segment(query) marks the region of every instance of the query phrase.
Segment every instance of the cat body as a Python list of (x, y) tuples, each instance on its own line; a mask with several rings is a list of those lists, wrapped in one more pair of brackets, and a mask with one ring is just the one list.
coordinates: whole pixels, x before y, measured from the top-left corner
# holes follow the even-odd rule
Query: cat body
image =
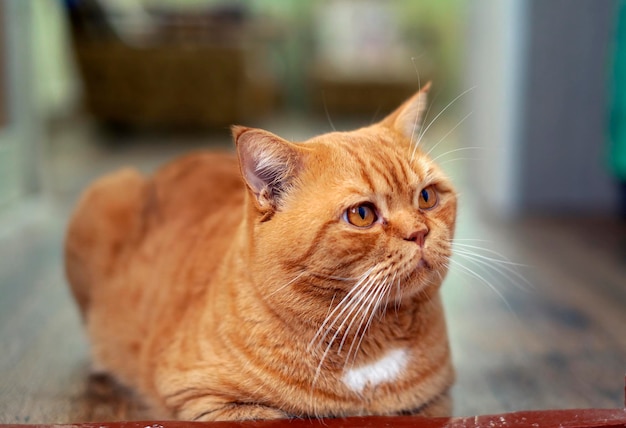
[(170, 163), (148, 178), (129, 168), (97, 180), (84, 194), (71, 220), (66, 241), (66, 271), (90, 338), (94, 365), (140, 393), (160, 416), (191, 420), (217, 420), (409, 414), (440, 416), (450, 414), (449, 388), (454, 378), (439, 287), (447, 271), (456, 212), (456, 195), (446, 176), (411, 141), (426, 103), (424, 89), (379, 124), (349, 132), (334, 132), (296, 144), (259, 129), (233, 127), (238, 156), (197, 152)]

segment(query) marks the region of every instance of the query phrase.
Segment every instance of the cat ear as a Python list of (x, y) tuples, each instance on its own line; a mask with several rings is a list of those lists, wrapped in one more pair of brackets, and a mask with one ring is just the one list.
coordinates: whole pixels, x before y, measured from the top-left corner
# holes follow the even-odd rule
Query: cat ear
[(381, 123), (386, 126), (396, 130), (409, 139), (412, 140), (417, 137), (422, 124), (427, 106), (427, 94), (431, 86), (429, 81), (424, 87), (384, 119)]
[(303, 153), (299, 147), (267, 131), (239, 126), (232, 126), (232, 133), (237, 149), (241, 171), (247, 185), (255, 197), (258, 208), (262, 211), (275, 211), (280, 208), (283, 197), (293, 185), (297, 172), (301, 169)]

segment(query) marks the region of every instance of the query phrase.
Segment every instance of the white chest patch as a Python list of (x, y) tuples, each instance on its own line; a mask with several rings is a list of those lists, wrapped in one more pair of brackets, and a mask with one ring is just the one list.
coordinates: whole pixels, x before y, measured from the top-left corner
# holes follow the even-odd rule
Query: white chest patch
[(409, 355), (406, 349), (397, 349), (389, 352), (381, 359), (373, 363), (346, 371), (343, 377), (343, 381), (352, 391), (361, 393), (366, 386), (374, 386), (396, 380), (407, 365)]

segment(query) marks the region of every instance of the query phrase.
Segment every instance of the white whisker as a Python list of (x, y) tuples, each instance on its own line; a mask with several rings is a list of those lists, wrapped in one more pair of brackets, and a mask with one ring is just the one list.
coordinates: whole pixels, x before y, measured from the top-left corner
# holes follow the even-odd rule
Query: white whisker
[[(353, 299), (348, 306), (351, 308), (347, 315), (342, 317), (343, 319), (341, 323), (335, 332), (328, 345), (327, 350), (331, 347), (339, 335), (349, 319), (353, 319), (367, 301), (367, 298), (371, 291), (376, 287), (377, 281), (381, 274), (381, 272), (379, 272), (365, 284), (357, 294), (358, 298)], [(348, 331), (346, 330), (342, 339), (342, 343), (347, 335)], [(336, 320), (343, 314), (340, 313)], [(334, 327), (334, 321), (330, 327)]]
[(415, 137), (415, 132), (418, 128), (414, 125), (419, 121), (420, 126), (427, 120), (434, 105), (434, 103), (438, 96), (437, 93), (431, 100), (428, 107), (422, 117), (416, 117), (412, 131), (410, 140), (411, 146), (410, 144), (409, 150), (411, 153), (410, 158), (412, 162), (414, 156), (419, 144), (419, 133), (417, 140)]
[(454, 149), (441, 154), (436, 157), (432, 159), (432, 162), (435, 162), (440, 158), (449, 154), (461, 151), (472, 150), (483, 150), (483, 148), (481, 147), (464, 147), (460, 148)]
[[(362, 283), (366, 281), (374, 268), (371, 268), (366, 272), (337, 305), (327, 316), (322, 324), (319, 328), (309, 344), (308, 351), (312, 350), (313, 346), (320, 335), (326, 327), (337, 311), (338, 311), (345, 305), (343, 304), (347, 302), (351, 299), (351, 295), (359, 292)], [(320, 344), (326, 336), (325, 334), (320, 340)], [(343, 311), (334, 318), (338, 318)]]
[(400, 303), (402, 299), (402, 295), (401, 280), (400, 278), (397, 278), (396, 285), (397, 295), (395, 301), (395, 308), (396, 315), (397, 317), (398, 313), (400, 307)]
[(271, 293), (267, 296), (270, 297), (288, 287), (296, 281), (307, 273), (306, 271), (303, 271), (291, 280)]
[[(362, 329), (361, 335), (355, 348), (354, 349), (354, 355), (352, 361), (352, 365), (356, 360), (357, 356), (363, 340), (366, 334), (369, 329), (374, 318), (377, 312), (381, 301), (384, 296), (388, 295), (388, 292), (392, 284), (387, 282), (388, 274), (385, 279), (375, 295), (371, 299), (373, 303), (368, 308), (369, 315), (368, 320), (364, 327), (361, 324), (358, 331)], [(346, 366), (350, 358), (350, 354), (352, 350), (352, 345), (351, 348), (346, 359), (345, 364)], [(356, 336), (353, 342), (353, 345), (356, 340)]]
[(343, 277), (326, 274), (323, 273), (310, 271), (311, 272), (307, 272), (309, 275), (319, 277), (321, 278), (334, 280), (339, 281), (356, 281), (360, 278), (358, 277)]
[[(419, 70), (418, 70), (416, 62), (417, 57), (411, 57), (411, 60), (415, 71), (417, 75), (418, 83), (418, 91), (422, 92), (421, 91), (421, 83)], [(420, 55), (421, 56), (424, 54)]]
[(472, 111), (465, 116), (452, 128), (434, 145), (430, 148), (430, 149), (426, 154), (428, 155), (442, 142), (468, 118), (472, 115)]
[(438, 161), (439, 166), (442, 166), (453, 162), (464, 161), (477, 161), (483, 159), (481, 158), (474, 158), (464, 157), (460, 157), (458, 158), (454, 158), (439, 162)]
[(389, 293), (394, 284), (396, 280), (396, 276), (398, 276), (398, 272), (394, 272), (390, 282), (389, 283), (389, 288), (385, 296), (385, 306), (383, 309), (382, 313), (387, 313), (387, 309), (389, 306), (389, 298), (391, 293)]
[[(380, 296), (383, 292), (385, 288), (389, 274), (382, 281), (381, 283), (375, 284), (378, 286), (374, 290), (373, 294), (369, 300), (367, 307), (362, 313), (361, 322), (357, 330), (355, 330), (355, 336), (348, 353), (348, 358), (345, 360), (347, 361), (356, 341), (356, 334), (362, 330), (361, 337), (364, 337), (367, 326), (362, 331), (363, 323), (368, 314), (375, 313), (380, 302)], [(360, 340), (359, 345), (355, 348), (355, 352), (357, 352), (360, 345)]]
[(464, 241), (483, 242), (489, 243), (493, 243), (493, 241), (489, 240), (473, 238), (452, 238), (447, 240), (451, 242)]
[[(455, 248), (454, 252), (458, 254), (458, 253), (462, 253), (480, 258), (486, 260), (509, 265), (521, 267), (530, 267), (527, 265), (515, 262), (509, 260), (501, 254), (495, 251), (488, 249), (472, 245), (462, 244), (456, 243), (454, 247), (460, 246), (464, 249)], [(467, 249), (467, 248), (476, 249), (484, 251), (490, 254), (493, 254), (501, 258), (491, 257), (479, 254), (473, 251)]]
[(451, 263), (452, 263), (461, 268), (463, 271), (480, 280), (486, 285), (499, 297), (509, 310), (513, 313), (513, 311), (510, 305), (501, 292), (488, 280), (483, 276), (478, 273), (472, 269), (453, 259), (449, 259)]
[(368, 311), (371, 305), (369, 297), (372, 291), (376, 292), (375, 291), (378, 284), (375, 280), (366, 288), (368, 289), (364, 288), (363, 299), (357, 303), (359, 304), (353, 317), (345, 331), (343, 335), (342, 339), (338, 348), (338, 354), (340, 354), (352, 328), (357, 319), (358, 314), (366, 314)]
[[(486, 262), (492, 262), (500, 265), (502, 269), (506, 270), (515, 276), (530, 288), (534, 288), (534, 286), (522, 275), (516, 270), (511, 267), (529, 268), (529, 265), (518, 263), (512, 261), (502, 254), (489, 248), (485, 248), (480, 246), (457, 242), (454, 242), (453, 245), (455, 253), (459, 254), (463, 253), (467, 256), (477, 258)], [(478, 250), (496, 257), (486, 256), (477, 252)]]
[[(319, 338), (317, 349), (322, 344), (337, 322), (348, 309), (348, 315), (343, 317), (343, 320), (328, 343), (322, 355), (314, 376), (313, 383), (314, 384), (321, 370), (321, 368), (329, 352), (341, 331), (354, 312), (357, 306), (367, 293), (369, 289), (376, 280), (380, 274), (380, 272), (372, 278), (367, 279), (364, 286), (360, 287), (355, 286), (353, 290), (359, 288), (358, 292), (354, 294), (359, 297), (347, 300), (344, 298), (335, 309), (344, 306), (342, 302), (346, 302), (345, 306), (334, 318), (330, 325), (326, 328), (324, 334)], [(335, 311), (325, 320), (323, 325), (327, 324), (328, 318), (332, 318)], [(319, 327), (318, 332), (324, 327)], [(374, 269), (371, 269), (367, 272), (370, 272)], [(316, 339), (314, 338), (312, 342)]]
[[(418, 82), (418, 93), (421, 92), (421, 81), (420, 74), (415, 61), (416, 57), (412, 57), (411, 60), (413, 64), (414, 69), (416, 73)], [(420, 120), (419, 114), (417, 114), (413, 124), (410, 141), (413, 142), (415, 132), (417, 128), (418, 124)]]
[[(520, 281), (525, 284), (530, 288), (533, 288), (532, 284), (518, 272), (510, 266), (526, 267), (523, 265), (484, 256), (473, 253), (461, 252), (458, 249), (455, 253), (476, 265), (480, 265), (487, 271), (492, 270), (498, 273), (522, 290), (526, 290), (528, 289), (506, 274), (506, 272), (516, 277)], [(491, 264), (487, 262), (492, 262)]]
[(416, 150), (424, 136), (428, 130), (445, 111), (449, 108), (458, 100), (466, 94), (473, 90), (478, 86), (473, 86), (463, 92), (446, 105), (435, 117), (424, 129), (420, 132), (411, 157), (412, 161)]
[(331, 118), (329, 113), (325, 95), (325, 93), (326, 92), (322, 91), (323, 103), (326, 116), (329, 123), (332, 129), (332, 130), (336, 132), (337, 130)]

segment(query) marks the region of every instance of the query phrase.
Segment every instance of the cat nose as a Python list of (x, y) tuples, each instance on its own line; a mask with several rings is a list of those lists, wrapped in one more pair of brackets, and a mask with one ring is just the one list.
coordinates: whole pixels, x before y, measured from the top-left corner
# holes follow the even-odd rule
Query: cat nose
[(425, 239), (429, 232), (429, 229), (425, 226), (415, 231), (405, 238), (406, 241), (414, 242), (418, 244), (421, 248), (422, 247), (424, 246)]

